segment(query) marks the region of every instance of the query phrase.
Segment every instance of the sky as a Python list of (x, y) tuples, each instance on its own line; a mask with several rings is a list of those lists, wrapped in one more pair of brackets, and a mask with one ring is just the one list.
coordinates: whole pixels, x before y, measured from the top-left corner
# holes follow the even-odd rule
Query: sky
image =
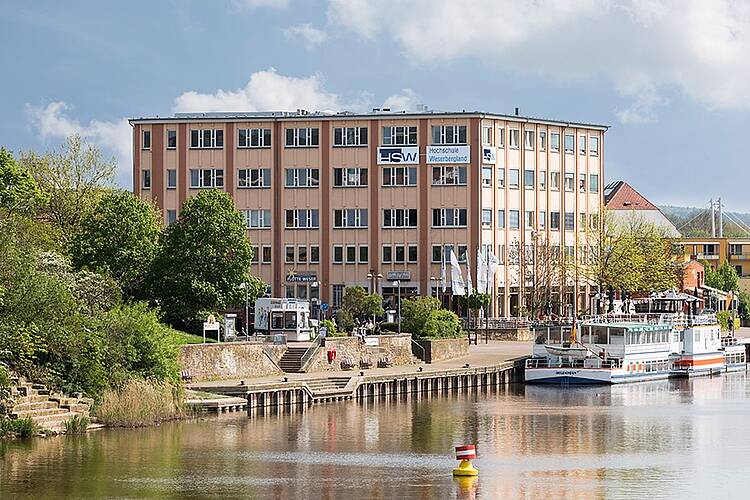
[(54, 149), (70, 134), (78, 133), (118, 160), (120, 187), (131, 189), (132, 150), (129, 117), (166, 116), (182, 111), (325, 110), (369, 111), (373, 107), (414, 110), (419, 103), (436, 110), (473, 110), (510, 114), (518, 106), (522, 115), (611, 125), (605, 137), (605, 180), (625, 180), (656, 204), (706, 206), (709, 198), (722, 197), (728, 210), (749, 211), (748, 167), (743, 150), (747, 143), (750, 100), (750, 2), (727, 0), (312, 0), (145, 1), (110, 2), (72, 1), (11, 2), (0, 9), (0, 63), (0, 144), (14, 151)]

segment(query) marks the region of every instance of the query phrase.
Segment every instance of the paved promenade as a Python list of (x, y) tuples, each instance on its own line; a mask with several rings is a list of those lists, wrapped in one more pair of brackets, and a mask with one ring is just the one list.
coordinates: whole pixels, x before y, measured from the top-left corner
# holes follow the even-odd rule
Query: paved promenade
[[(360, 371), (364, 371), (365, 376), (402, 375), (416, 372), (420, 366), (424, 373), (435, 372), (450, 369), (463, 367), (468, 363), (471, 368), (488, 367), (519, 357), (530, 355), (532, 348), (532, 342), (502, 341), (491, 341), (487, 344), (471, 345), (468, 355), (453, 359), (429, 364), (424, 363), (412, 365), (395, 366), (388, 368), (372, 368), (364, 370), (357, 368), (347, 371), (339, 371), (304, 373), (291, 373), (255, 378), (244, 378), (245, 385), (251, 385), (255, 387), (277, 384), (287, 377), (291, 381), (305, 381), (331, 377), (346, 377), (358, 375)], [(211, 387), (239, 385), (241, 379), (223, 379), (225, 380), (203, 381), (189, 384), (190, 388), (198, 390)]]

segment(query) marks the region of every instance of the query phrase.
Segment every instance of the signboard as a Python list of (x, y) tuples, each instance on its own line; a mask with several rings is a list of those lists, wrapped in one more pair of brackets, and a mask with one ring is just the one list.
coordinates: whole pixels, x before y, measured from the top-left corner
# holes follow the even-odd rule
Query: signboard
[(483, 163), (492, 163), (492, 164), (496, 163), (496, 152), (494, 147), (484, 147), (482, 148), (483, 154)]
[(296, 274), (290, 274), (286, 277), (287, 282), (294, 283), (311, 283), (317, 281), (317, 275), (315, 274), (304, 275)]
[(386, 277), (388, 281), (397, 281), (395, 280), (404, 281), (411, 281), (411, 272), (407, 270), (405, 271), (388, 271)]
[(320, 305), (320, 307), (321, 311), (325, 312), (326, 311), (329, 309), (329, 304), (326, 302), (322, 302)]
[(444, 164), (455, 164), (470, 163), (470, 147), (466, 145), (434, 145), (426, 147), (427, 164), (439, 163)]
[(365, 339), (365, 344), (366, 346), (377, 347), (380, 345), (380, 338), (376, 336), (366, 336)]
[(389, 147), (378, 147), (378, 164), (404, 164), (415, 165), (419, 163), (419, 148), (415, 146), (411, 147), (393, 146)]

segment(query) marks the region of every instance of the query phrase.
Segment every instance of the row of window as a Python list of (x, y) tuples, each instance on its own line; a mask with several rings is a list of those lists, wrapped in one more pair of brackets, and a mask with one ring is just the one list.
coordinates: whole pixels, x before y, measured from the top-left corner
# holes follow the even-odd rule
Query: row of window
[[(237, 148), (270, 148), (272, 144), (271, 128), (243, 128), (237, 130)], [(467, 127), (463, 125), (441, 125), (432, 127), (432, 145), (452, 145), (467, 144)], [(190, 149), (221, 149), (224, 145), (223, 129), (190, 129)], [(313, 127), (285, 128), (285, 147), (319, 147), (319, 128)], [(383, 126), (382, 131), (382, 145), (417, 145), (417, 126)], [(334, 127), (333, 132), (333, 146), (368, 146), (368, 127)], [(525, 130), (524, 135), (524, 150), (536, 150), (538, 137), (538, 151), (547, 151), (547, 132), (541, 131)], [(588, 141), (588, 155), (599, 156), (599, 136), (578, 135), (578, 151), (580, 155), (586, 155)], [(496, 132), (497, 141), (493, 141), (493, 127), (482, 127), (482, 142), (486, 145), (496, 145), (499, 149), (505, 146), (505, 127), (499, 127)], [(509, 128), (507, 138), (508, 148), (519, 149), (519, 129)], [(575, 152), (576, 138), (574, 134), (564, 134), (564, 152), (571, 154)], [(549, 151), (560, 152), (560, 132), (550, 132)], [(177, 145), (177, 135), (175, 130), (167, 130), (167, 149), (175, 149)], [(142, 130), (142, 149), (146, 150), (151, 149), (151, 130)]]
[[(508, 229), (519, 229), (520, 219), (520, 214), (519, 210), (511, 210), (499, 209), (497, 212), (496, 227), (502, 229), (506, 227), (506, 213), (507, 211), (508, 225)], [(547, 211), (525, 211), (524, 229), (547, 229)], [(590, 214), (587, 221), (587, 213), (581, 212), (579, 215), (579, 230), (584, 231), (589, 227), (592, 229), (597, 229), (599, 222), (598, 214)], [(558, 211), (549, 211), (549, 229), (554, 230), (560, 230), (561, 213)], [(575, 212), (565, 212), (563, 216), (564, 228), (567, 232), (575, 229)], [(493, 211), (490, 209), (482, 209), (481, 221), (483, 226), (488, 227), (492, 226), (492, 219)]]
[[(467, 184), (467, 166), (444, 165), (432, 167), (432, 186), (461, 186)], [(320, 168), (286, 168), (285, 173), (285, 188), (317, 188), (320, 184)], [(333, 169), (333, 187), (368, 187), (368, 167), (343, 167)], [(382, 186), (417, 186), (417, 167), (384, 167), (382, 171)], [(224, 169), (204, 168), (206, 169), (190, 169), (190, 189), (224, 187)], [(267, 168), (238, 169), (238, 188), (271, 188), (271, 170)], [(535, 189), (536, 181), (540, 190), (547, 190), (547, 178), (546, 171), (540, 171), (524, 170), (524, 189)], [(579, 174), (578, 185), (579, 192), (599, 193), (599, 174), (589, 174), (587, 183), (587, 174)], [(508, 169), (507, 187), (511, 189), (519, 189), (520, 173), (519, 169)], [(484, 165), (481, 172), (481, 181), (483, 186), (492, 188), (492, 166)], [(549, 172), (549, 185), (551, 190), (560, 190), (560, 172)], [(177, 188), (177, 173), (175, 169), (167, 169), (167, 189)], [(574, 192), (574, 173), (564, 173), (563, 181), (565, 191)], [(506, 168), (498, 168), (496, 181), (498, 188), (506, 188)], [(142, 189), (150, 189), (152, 181), (150, 170), (142, 170)]]

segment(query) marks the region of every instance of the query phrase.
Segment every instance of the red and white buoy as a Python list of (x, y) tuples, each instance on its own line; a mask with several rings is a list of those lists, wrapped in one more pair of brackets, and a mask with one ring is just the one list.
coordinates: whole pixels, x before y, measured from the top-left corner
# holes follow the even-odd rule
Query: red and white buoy
[(478, 470), (471, 464), (470, 460), (476, 458), (476, 449), (475, 445), (464, 445), (455, 447), (456, 459), (461, 461), (458, 467), (453, 470), (453, 476), (474, 476), (478, 475)]

